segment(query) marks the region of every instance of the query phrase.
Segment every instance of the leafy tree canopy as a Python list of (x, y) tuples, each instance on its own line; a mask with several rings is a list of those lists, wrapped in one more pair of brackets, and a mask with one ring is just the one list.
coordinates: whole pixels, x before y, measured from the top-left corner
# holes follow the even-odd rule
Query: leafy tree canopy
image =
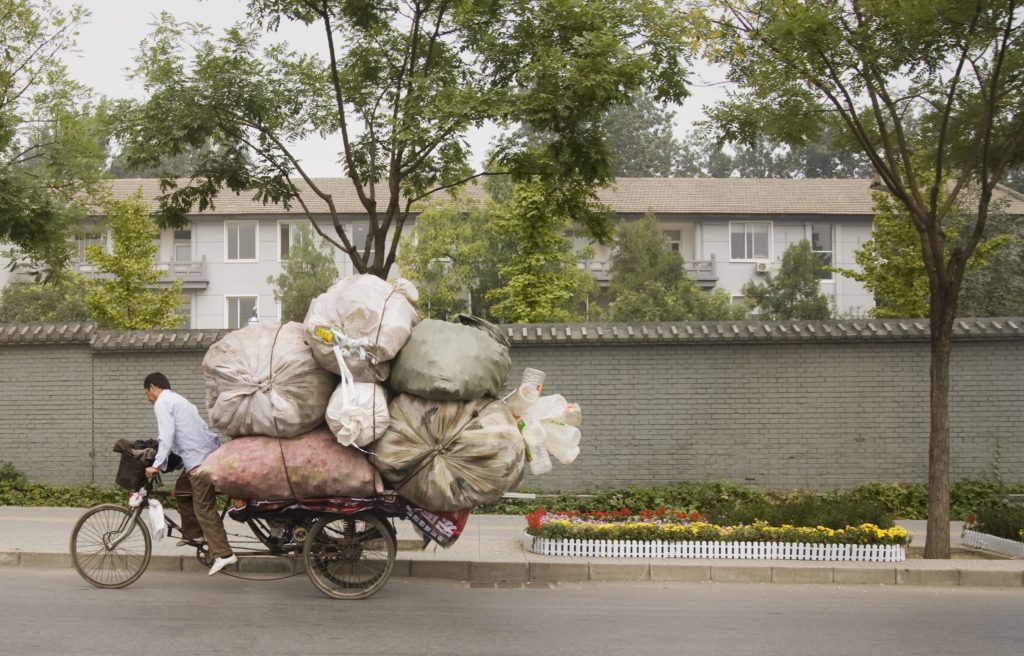
[(816, 320), (829, 319), (832, 315), (829, 300), (820, 290), (820, 275), (822, 264), (806, 239), (789, 246), (784, 253), (781, 267), (777, 275), (766, 274), (763, 283), (751, 281), (743, 286), (742, 292), (758, 309), (760, 318), (768, 320)]
[(59, 323), (91, 321), (92, 317), (85, 303), (87, 283), (83, 276), (75, 274), (69, 274), (47, 283), (31, 282), (13, 282), (4, 287), (0, 294), (0, 323), (17, 323), (36, 322)]
[(674, 174), (683, 177), (813, 178), (837, 178), (870, 177), (874, 172), (866, 157), (852, 149), (850, 144), (838, 144), (832, 134), (824, 132), (813, 142), (792, 146), (757, 135), (732, 144), (726, 150), (724, 141), (706, 129), (695, 129), (689, 133), (680, 144), (674, 159)]
[(140, 191), (125, 200), (108, 200), (103, 205), (109, 220), (112, 244), (111, 253), (98, 244), (86, 248), (86, 260), (97, 267), (98, 277), (89, 281), (85, 302), (99, 327), (126, 330), (151, 329), (157, 327), (175, 327), (183, 321), (178, 312), (181, 300), (182, 281), (177, 281), (164, 289), (157, 286), (163, 274), (156, 268), (155, 257), (159, 248), (156, 241), (159, 231), (149, 214)]
[(338, 278), (339, 273), (334, 260), (334, 249), (315, 236), (309, 226), (303, 225), (296, 234), (290, 246), (287, 259), (284, 264), (282, 273), (268, 277), (267, 282), (274, 284), (274, 297), (281, 307), (281, 321), (303, 321), (313, 299), (328, 290)]
[[(557, 210), (604, 239), (609, 229), (601, 213), (588, 213), (596, 186), (612, 178), (612, 158), (599, 122), (602, 113), (646, 88), (659, 100), (678, 100), (685, 95), (683, 68), (689, 31), (675, 3), (663, 0), (582, 1), (578, 0), (414, 1), (249, 0), (248, 21), (229, 30), (217, 41), (200, 28), (162, 16), (154, 33), (143, 42), (135, 72), (151, 94), (145, 102), (125, 109), (122, 134), (126, 162), (138, 167), (210, 142), (218, 149), (192, 166), (193, 185), (179, 188), (165, 179), (162, 225), (179, 225), (192, 207), (208, 208), (218, 189), (251, 190), (263, 202), (302, 203), (297, 184), (300, 180), (324, 203), (334, 222), (334, 235), (321, 234), (348, 255), (357, 271), (386, 276), (395, 260), (412, 203), (486, 173), (505, 169), (521, 178), (544, 175)], [(351, 181), (370, 225), (365, 243), (352, 243), (332, 198), (307, 174), (292, 147), (310, 134), (336, 138), (342, 170)], [(490, 168), (474, 171), (469, 162), (468, 131), (490, 119), (509, 128), (520, 124), (557, 137), (539, 149), (509, 138), (498, 147)], [(320, 32), (324, 57), (297, 53), (282, 43), (260, 48), (261, 33), (275, 30), (282, 21), (298, 21)]]
[[(949, 558), (949, 364), (959, 292), (969, 260), (984, 235), (993, 191), (1008, 170), (1024, 162), (1024, 77), (1024, 31), (1020, 0), (929, 0), (925, 2), (868, 2), (860, 0), (712, 0), (705, 18), (707, 55), (729, 67), (729, 77), (739, 84), (736, 92), (710, 114), (717, 128), (729, 141), (749, 141), (759, 134), (794, 145), (816, 141), (825, 129), (854, 139), (885, 186), (908, 215), (918, 234), (929, 287), (929, 320), (931, 335), (931, 428), (929, 446), (929, 495), (926, 558)], [(970, 225), (956, 231), (953, 244), (945, 227), (972, 204)], [(940, 200), (940, 190), (948, 186), (948, 194)]]
[(76, 27), (87, 14), (77, 6), (66, 12), (57, 9), (48, 1), (0, 0), (0, 187), (0, 243), (13, 244), (16, 248), (7, 253), (12, 267), (34, 272), (38, 277), (58, 275), (64, 271), (71, 257), (70, 232), (84, 214), (85, 195), (99, 179), (106, 152), (106, 103), (90, 105), (88, 89), (68, 78), (61, 58), (73, 47)]
[(537, 178), (516, 184), (512, 198), (495, 209), (493, 226), (500, 240), (515, 245), (512, 256), (496, 268), (504, 285), (486, 293), (486, 299), (492, 303), (491, 312), (498, 319), (513, 323), (569, 322), (585, 319), (586, 295), (597, 290), (594, 277), (577, 266), (581, 255), (575, 251), (571, 239), (565, 235), (571, 227), (569, 214), (560, 212), (544, 181)]
[[(839, 273), (862, 282), (875, 298), (875, 305), (870, 312), (871, 316), (897, 318), (929, 316), (930, 296), (928, 278), (922, 256), (920, 238), (905, 209), (888, 194), (875, 192), (874, 197), (875, 218), (871, 238), (854, 252), (855, 260), (860, 266), (860, 270), (834, 269)], [(972, 278), (972, 269), (984, 264), (1012, 238), (1006, 233), (981, 242), (970, 259), (965, 283)], [(953, 233), (971, 222), (970, 217), (955, 217), (945, 226), (947, 233)], [(976, 294), (984, 292), (974, 282), (970, 287), (974, 290), (975, 298), (971, 305), (980, 310), (981, 300)], [(947, 234), (947, 244), (955, 243), (956, 234)]]
[(614, 176), (619, 177), (670, 177), (673, 173), (673, 159), (680, 146), (673, 134), (673, 121), (674, 113), (648, 96), (642, 94), (629, 104), (613, 106), (603, 116), (602, 123), (614, 161)]
[(730, 295), (720, 288), (706, 293), (686, 273), (683, 259), (680, 254), (667, 248), (667, 242), (654, 214), (649, 211), (641, 220), (620, 223), (611, 263), (612, 282), (609, 290), (613, 300), (610, 305), (610, 318), (615, 321), (741, 320), (747, 318), (750, 307), (745, 303), (733, 304)]
[(432, 318), (447, 319), (462, 312), (493, 319), (486, 293), (502, 285), (498, 267), (509, 262), (515, 250), (509, 236), (496, 230), (494, 219), (500, 209), (495, 202), (478, 203), (465, 197), (449, 201), (433, 203), (418, 216), (409, 238), (398, 255), (398, 263), (403, 275), (416, 283), (420, 293), (420, 307)]

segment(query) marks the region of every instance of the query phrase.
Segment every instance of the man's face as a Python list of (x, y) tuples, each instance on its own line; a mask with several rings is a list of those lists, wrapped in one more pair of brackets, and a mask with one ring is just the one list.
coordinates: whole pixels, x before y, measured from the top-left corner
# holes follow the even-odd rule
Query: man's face
[(148, 401), (152, 404), (157, 398), (162, 390), (154, 385), (149, 385), (144, 390)]

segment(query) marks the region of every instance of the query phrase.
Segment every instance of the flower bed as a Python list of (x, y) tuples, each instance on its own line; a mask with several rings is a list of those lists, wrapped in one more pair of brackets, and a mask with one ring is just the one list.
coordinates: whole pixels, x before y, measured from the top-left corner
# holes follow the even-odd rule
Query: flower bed
[(638, 557), (745, 558), (820, 560), (865, 560), (891, 562), (904, 560), (910, 536), (902, 527), (883, 529), (871, 523), (837, 529), (822, 527), (771, 526), (761, 522), (736, 526), (720, 526), (708, 523), (696, 512), (642, 511), (636, 515), (627, 510), (610, 513), (550, 513), (540, 509), (526, 516), (528, 525), (523, 544), (529, 551), (549, 555)]

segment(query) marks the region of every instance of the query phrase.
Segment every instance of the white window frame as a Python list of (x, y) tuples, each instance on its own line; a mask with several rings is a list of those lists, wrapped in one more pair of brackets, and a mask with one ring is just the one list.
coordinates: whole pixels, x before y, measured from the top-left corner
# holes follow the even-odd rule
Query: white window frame
[[(253, 220), (239, 220), (235, 221), (224, 221), (224, 261), (227, 263), (250, 263), (259, 261), (259, 221)], [(251, 259), (245, 258), (230, 259), (229, 255), (230, 251), (229, 236), (229, 232), (230, 226), (235, 225), (239, 226), (251, 223), (255, 228), (254, 239), (255, 243), (254, 252), (255, 257)]]
[[(807, 240), (811, 246), (812, 252), (816, 254), (823, 253), (831, 253), (832, 257), (832, 262), (831, 266), (836, 266), (836, 238), (837, 224), (825, 221), (817, 222), (807, 223)], [(830, 225), (831, 245), (831, 250), (815, 250), (813, 240), (813, 224), (826, 224)], [(819, 282), (826, 283), (835, 283), (835, 273), (827, 270), (828, 278), (819, 278)]]
[(254, 306), (257, 318), (261, 321), (264, 321), (260, 314), (260, 299), (259, 294), (255, 293), (249, 294), (234, 294), (225, 296), (224, 313), (224, 324), (227, 330), (233, 330), (245, 327), (250, 317), (246, 317), (244, 322), (239, 326), (233, 327), (230, 321), (231, 302), (241, 299), (246, 299), (251, 298), (255, 299)]
[[(729, 247), (729, 262), (755, 262), (773, 259), (773, 221), (729, 221), (729, 228), (728, 241)], [(744, 226), (744, 243), (746, 244), (747, 227), (751, 225), (766, 225), (768, 230), (767, 240), (768, 252), (766, 257), (746, 257), (746, 246), (744, 246), (744, 257), (736, 257), (732, 250), (732, 246), (734, 226)]]
[[(301, 226), (309, 223), (309, 219), (280, 219), (277, 221), (276, 240), (276, 244), (277, 262), (285, 262), (288, 258), (282, 254), (282, 248), (283, 246), (281, 238), (282, 227), (286, 225), (291, 226)], [(290, 251), (295, 243), (290, 229), (290, 236), (291, 240), (289, 244)], [(311, 225), (310, 230), (311, 234), (315, 234), (315, 231)]]

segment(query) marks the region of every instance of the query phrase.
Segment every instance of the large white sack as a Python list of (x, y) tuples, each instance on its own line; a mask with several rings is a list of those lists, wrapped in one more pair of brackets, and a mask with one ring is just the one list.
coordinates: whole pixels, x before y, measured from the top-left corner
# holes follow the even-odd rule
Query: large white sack
[(343, 381), (335, 390), (329, 401), (326, 412), (327, 424), (339, 443), (348, 446), (366, 446), (381, 436), (386, 430), (390, 421), (386, 392), (383, 386), (375, 383), (355, 382), (348, 384)]
[(275, 437), (292, 437), (309, 432), (323, 423), (327, 403), (338, 382), (338, 377), (318, 366), (305, 340), (302, 325), (296, 322), (283, 324), (254, 324), (229, 333), (209, 348), (203, 360), (203, 369), (209, 415), (212, 424), (226, 436), (265, 435)]
[(389, 361), (394, 358), (405, 344), (413, 328), (420, 320), (417, 306), (418, 292), (412, 283), (404, 279), (386, 281), (371, 274), (358, 274), (343, 279), (312, 301), (303, 324), (307, 338), (317, 362), (324, 368), (336, 373), (340, 373), (333, 347), (315, 334), (317, 328), (339, 329), (347, 339), (345, 361), (355, 380), (365, 382), (380, 382), (387, 379), (390, 369)]

